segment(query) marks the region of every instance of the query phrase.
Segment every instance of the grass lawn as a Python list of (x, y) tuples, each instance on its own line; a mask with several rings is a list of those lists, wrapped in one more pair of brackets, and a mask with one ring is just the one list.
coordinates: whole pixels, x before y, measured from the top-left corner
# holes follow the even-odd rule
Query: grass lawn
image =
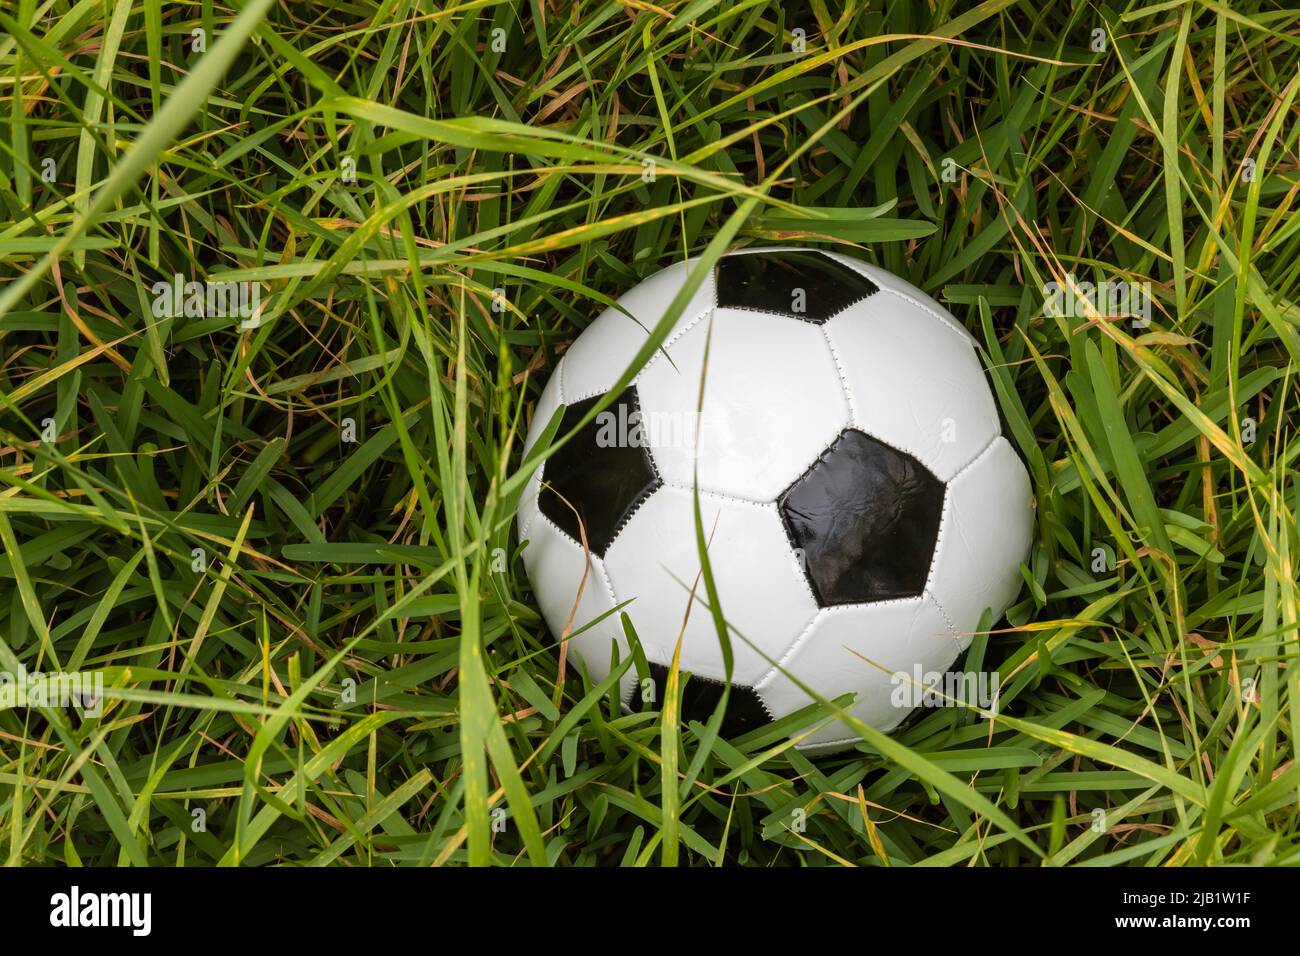
[[(50, 701), (0, 709), (0, 860), (23, 865), (1030, 865), (1171, 866), (1211, 863), (1300, 863), (1298, 491), (1300, 331), (1300, 26), (1282, 2), (1191, 0), (1116, 7), (1008, 0), (848, 3), (363, 0), (316, 5), (255, 0), (7, 0), (0, 24), (0, 674), (78, 672), (103, 680), (102, 705), (92, 717)], [(1031, 471), (1038, 520), (1019, 603), (973, 642), (963, 667), (1001, 675), (1000, 710), (924, 709), (893, 735), (815, 762), (769, 731), (728, 741), (654, 711), (625, 715), (569, 661), (565, 675), (524, 573), (513, 515), (536, 458), (522, 463), (523, 434), (548, 373), (581, 329), (637, 281), (680, 259), (782, 241), (848, 251), (908, 278), (940, 300), (976, 335), (1011, 438)], [(1149, 296), (1149, 319), (1113, 314), (1082, 283), (1129, 282)]]

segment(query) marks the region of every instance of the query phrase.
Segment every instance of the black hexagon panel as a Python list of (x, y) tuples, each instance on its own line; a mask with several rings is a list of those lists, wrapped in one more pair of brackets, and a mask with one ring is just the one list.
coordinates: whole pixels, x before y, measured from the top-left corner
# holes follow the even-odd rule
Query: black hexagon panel
[(820, 325), (850, 305), (879, 291), (876, 285), (860, 273), (838, 261), (815, 251), (785, 251), (776, 254), (750, 253), (726, 256), (719, 261), (716, 270), (717, 305), (721, 307), (782, 314)]
[[(580, 523), (585, 527), (589, 549), (602, 557), (632, 513), (660, 484), (647, 448), (643, 443), (626, 441), (628, 435), (619, 433), (613, 442), (602, 440), (609, 427), (599, 414), (546, 462), (542, 474), (543, 488), (538, 502), (542, 513), (576, 542), (582, 542)], [(641, 410), (635, 387), (630, 386), (608, 409), (619, 429), (635, 429)], [(572, 430), (603, 396), (598, 396), (569, 405), (563, 414), (560, 435)]]
[(804, 568), (821, 607), (916, 596), (923, 592), (934, 552), (943, 511), (944, 484), (912, 456), (899, 451), (856, 429), (846, 429), (812, 467), (779, 498), (780, 511), (793, 545), (802, 551)]

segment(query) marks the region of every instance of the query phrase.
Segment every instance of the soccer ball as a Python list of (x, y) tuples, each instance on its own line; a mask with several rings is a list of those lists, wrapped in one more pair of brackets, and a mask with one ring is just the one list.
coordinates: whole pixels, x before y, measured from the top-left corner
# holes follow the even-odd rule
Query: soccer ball
[[(517, 516), (525, 566), (547, 625), (557, 638), (570, 630), (569, 646), (595, 681), (632, 652), (616, 609), (624, 605), (648, 661), (648, 676), (629, 666), (619, 687), (625, 708), (659, 707), (679, 636), (683, 718), (707, 720), (726, 680), (721, 646), (700, 572), (694, 510), (696, 480), (710, 562), (733, 653), (732, 687), (722, 732), (733, 736), (809, 707), (801, 749), (829, 752), (855, 743), (860, 735), (816, 704), (800, 682), (830, 700), (850, 693), (849, 713), (884, 732), (896, 728), (918, 701), (918, 677), (943, 674), (969, 642), (986, 608), (996, 621), (1016, 597), (1032, 528), (1031, 489), (1024, 465), (1001, 432), (998, 412), (971, 337), (941, 306), (907, 281), (843, 254), (779, 247), (734, 253), (719, 259), (665, 340), (625, 391), (540, 466), (524, 489)], [(565, 352), (538, 401), (526, 447), (531, 448), (563, 405), (559, 436), (568, 433), (617, 382), (679, 291), (693, 263), (683, 261), (641, 282), (592, 323)]]

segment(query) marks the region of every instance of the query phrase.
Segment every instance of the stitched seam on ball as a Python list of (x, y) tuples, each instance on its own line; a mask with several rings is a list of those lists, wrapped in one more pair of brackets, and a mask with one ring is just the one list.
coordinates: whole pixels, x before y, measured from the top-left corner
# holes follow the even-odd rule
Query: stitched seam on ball
[[(633, 378), (628, 386), (636, 386), (641, 377), (658, 359), (662, 358), (667, 349), (679, 339), (693, 328), (711, 311), (707, 308), (663, 342), (660, 346), (646, 361)], [(609, 389), (595, 389), (580, 397), (569, 400), (566, 404), (575, 404), (606, 393)]]
[[(755, 686), (751, 685), (747, 688), (752, 691), (760, 707), (767, 719), (765, 723), (771, 723), (776, 719), (774, 714)], [(678, 667), (680, 672), (690, 673), (692, 680), (702, 681), (722, 685), (728, 683), (722, 678), (714, 678)], [(731, 686), (733, 690), (745, 686), (735, 684), (733, 679)], [(658, 662), (662, 667), (671, 668), (671, 663)]]
[(882, 290), (887, 292), (911, 304), (925, 312), (935, 319), (945, 328), (953, 334), (958, 336), (967, 345), (974, 348), (974, 341), (973, 336), (953, 319), (946, 318), (933, 308), (918, 300), (914, 297), (896, 289), (888, 288), (882, 286)]
[(822, 461), (831, 448), (843, 438), (848, 430), (856, 431), (876, 442), (913, 459), (932, 476), (943, 484), (947, 484), (927, 464), (923, 455), (891, 440), (881, 437), (867, 427), (854, 423), (843, 427), (827, 445), (810, 466), (785, 488), (778, 497), (778, 501), (796, 485), (808, 476)]
[[(644, 458), (648, 462), (653, 478), (632, 503), (615, 529), (609, 540), (609, 547), (612, 547), (614, 543), (635, 514), (649, 497), (662, 486), (664, 482), (658, 470), (652, 451), (648, 445), (639, 446)], [(639, 393), (634, 391), (634, 410), (636, 414), (641, 415), (641, 405)]]
[(853, 395), (845, 374), (844, 368), (841, 362), (838, 350), (835, 347), (826, 324), (822, 324), (821, 329), (823, 337), (826, 342), (837, 370), (842, 390), (848, 409), (850, 422), (856, 425), (858, 421)]
[(944, 491), (944, 498), (939, 527), (937, 531), (931, 559), (922, 589), (923, 593), (931, 588), (947, 530), (950, 522), (953, 499), (949, 485), (945, 484)]
[(607, 590), (609, 596), (612, 602), (611, 607), (617, 607), (619, 603), (615, 589), (609, 576), (608, 571), (603, 562), (601, 562), (597, 569), (599, 572), (601, 579)]
[(797, 568), (797, 575), (803, 584), (815, 607), (819, 609), (823, 608), (823, 603), (813, 583), (812, 577), (803, 563), (799, 561), (797, 555), (803, 550), (794, 538), (792, 529), (783, 508), (778, 503), (776, 507), (778, 519), (790, 549), (790, 555)]
[[(634, 678), (632, 685), (625, 693), (621, 678), (617, 686), (617, 698), (621, 709), (631, 713), (631, 699), (635, 694), (640, 681)], [(602, 577), (613, 602), (613, 607), (618, 607), (619, 603), (617, 592), (607, 565), (602, 560), (601, 567)], [(630, 645), (625, 648), (623, 642), (626, 637), (623, 633), (621, 621), (619, 621), (617, 633), (615, 637), (615, 644), (620, 648), (620, 655), (626, 650), (628, 656), (632, 656), (632, 651)], [(631, 671), (635, 675), (635, 666)], [(612, 687), (610, 693), (615, 693)], [(634, 599), (629, 599), (634, 603)]]
[(749, 312), (775, 316), (781, 318), (792, 319), (816, 326), (823, 326), (833, 318), (849, 308), (861, 302), (875, 294), (874, 290), (845, 304), (833, 314), (820, 317), (814, 317), (786, 311), (749, 306), (728, 305), (719, 307), (741, 312)]
[(792, 482), (787, 485), (777, 497), (778, 504), (787, 493), (811, 474), (822, 462), (833, 446), (843, 439), (848, 431), (856, 431), (876, 442), (913, 459), (932, 476), (944, 484), (948, 484), (936, 475), (920, 454), (914, 452), (903, 446), (879, 436), (865, 427), (853, 423), (841, 428), (812, 463)]
[[(545, 522), (564, 539), (573, 544), (582, 551), (583, 545), (581, 540), (575, 538), (568, 532), (562, 528), (542, 510), (538, 507), (538, 513)], [(598, 558), (601, 556), (589, 547), (586, 549), (593, 556)]]
[(952, 490), (959, 478), (978, 463), (989, 451), (1001, 436), (994, 436), (981, 452), (944, 484), (944, 504), (931, 561), (927, 573), (924, 590), (931, 590), (931, 585), (942, 550), (944, 540), (955, 512), (955, 504)]
[[(648, 461), (655, 483), (650, 490), (651, 493), (664, 485), (664, 479), (659, 469), (653, 446), (648, 441), (641, 446), (646, 460)], [(641, 412), (641, 403), (639, 389), (636, 393), (636, 403), (638, 412)]]
[[(539, 514), (542, 514), (540, 506), (540, 495), (545, 486), (539, 479), (537, 493), (534, 497), (535, 506), (532, 514), (525, 519), (519, 530), (519, 537), (521, 541), (527, 539), (528, 533)], [(528, 484), (531, 485), (531, 478)], [(540, 473), (541, 465), (538, 470)], [(527, 491), (528, 485), (525, 486)]]
[[(771, 507), (776, 503), (772, 501), (747, 498), (741, 496), (731, 495), (702, 488), (698, 491), (701, 496), (763, 508)], [(663, 486), (688, 493), (693, 495), (695, 490), (693, 486), (684, 483), (667, 480), (663, 480)]]
[(834, 445), (838, 443), (853, 426), (847, 426), (840, 429), (834, 438), (823, 447), (812, 463), (790, 483), (786, 487), (778, 497), (778, 502), (792, 489), (810, 475), (823, 461)]
[[(865, 433), (877, 441), (913, 458), (937, 478), (939, 477), (926, 462), (925, 456), (918, 451), (913, 450), (894, 441), (886, 439), (877, 435), (865, 424), (860, 424), (856, 416), (856, 411), (849, 386), (841, 370), (841, 379), (845, 392), (849, 399), (850, 409), (853, 414), (853, 427)], [(927, 311), (937, 319), (947, 328), (957, 334), (962, 335), (950, 323), (932, 309), (917, 301), (913, 298), (881, 287), (882, 291), (887, 291)], [(1001, 427), (999, 421), (999, 427), (990, 442), (1001, 434)], [(975, 457), (976, 458), (986, 449), (982, 449)], [(955, 475), (947, 481), (955, 480)], [(829, 344), (829, 331), (826, 335)], [(836, 351), (832, 345), (832, 352)], [(973, 463), (974, 459), (966, 464)], [(838, 365), (838, 355), (836, 359)]]
[(558, 392), (559, 405), (562, 406), (569, 404), (565, 399), (564, 388), (564, 369), (565, 367), (564, 356), (562, 356), (557, 364), (555, 375), (557, 376), (558, 382), (557, 386)]
[(645, 372), (657, 361), (664, 356), (668, 349), (696, 326), (714, 310), (714, 305), (708, 305), (702, 311), (666, 339), (654, 353), (650, 356), (634, 378), (633, 383), (635, 384)]
[[(653, 453), (653, 449), (648, 440), (645, 443), (639, 446), (643, 453), (645, 460), (649, 463), (650, 469), (655, 481), (661, 486), (663, 482), (663, 477), (660, 473)], [(643, 419), (644, 415), (642, 408), (642, 404), (639, 389), (633, 393), (634, 397), (635, 412)]]
[[(647, 648), (645, 650), (647, 661), (665, 668), (670, 668), (672, 655), (668, 648)], [(736, 684), (733, 667), (732, 687), (754, 691), (770, 723), (776, 717), (766, 702), (758, 692), (757, 684)], [(684, 673), (690, 673), (694, 679), (720, 684), (728, 683), (721, 676), (715, 677), (682, 665), (679, 670)], [(693, 603), (698, 602), (703, 609), (711, 614), (711, 609), (703, 597), (697, 594), (693, 597)], [(740, 636), (738, 629), (728, 622), (728, 630)], [(665, 654), (658, 654), (661, 649)]]
[[(615, 608), (619, 604), (615, 590), (603, 561), (598, 564), (587, 557), (593, 568), (597, 571), (611, 601), (611, 608)], [(618, 635), (621, 631), (621, 622), (619, 622), (619, 631), (615, 634), (614, 644), (619, 647), (621, 656), (623, 648), (618, 640)], [(619, 698), (621, 707), (623, 705), (621, 684), (620, 680)], [(603, 652), (608, 654), (608, 647)]]
[(959, 635), (955, 626), (945, 609), (931, 589), (927, 588), (923, 595), (930, 600), (938, 611), (950, 633), (949, 636), (959, 643), (961, 635)]
[[(610, 547), (647, 499), (665, 483), (660, 474), (655, 459), (648, 445), (641, 445), (640, 449), (649, 465), (653, 478), (631, 504), (610, 537)], [(641, 409), (639, 394), (634, 392), (634, 411), (639, 413)], [(565, 537), (572, 541), (572, 536), (561, 530)], [(584, 401), (585, 398), (574, 401)], [(580, 547), (582, 542), (577, 542)], [(561, 381), (561, 393), (563, 385)]]
[[(777, 502), (751, 499), (700, 489), (700, 496), (744, 505), (775, 513), (775, 517), (781, 526), (787, 542), (793, 549), (797, 548), (791, 537), (781, 510)], [(797, 575), (806, 593), (815, 606), (819, 605), (818, 596), (812, 588), (807, 574), (800, 568)], [(662, 486), (694, 495), (694, 488), (676, 482), (664, 481)]]
[(843, 439), (848, 431), (856, 431), (875, 441), (912, 458), (929, 472), (929, 468), (919, 456), (889, 441), (878, 437), (866, 429), (855, 424), (849, 424), (841, 427), (831, 439), (824, 444), (814, 461), (779, 493), (776, 500), (779, 507), (782, 499), (797, 485), (809, 476), (823, 461), (835, 445)]
[(958, 477), (962, 474), (978, 461), (1000, 437), (1004, 437), (1001, 433), (1000, 422), (998, 427), (995, 431), (986, 444), (982, 447), (964, 464), (955, 471), (949, 482), (956, 481)]
[(999, 439), (1005, 437), (998, 433), (991, 437), (984, 447), (977, 453), (949, 479), (949, 483), (955, 482), (965, 473), (978, 463), (980, 459), (984, 457), (996, 443)]
[(580, 541), (576, 541), (565, 531), (561, 528), (547, 515), (539, 509), (539, 514), (543, 521), (549, 525), (566, 540), (574, 544), (581, 549), (582, 545)]
[[(759, 692), (759, 681), (749, 685), (749, 689), (754, 691), (763, 710), (770, 722), (776, 719), (774, 714)], [(671, 653), (668, 661), (656, 660), (653, 648), (645, 648), (647, 659), (667, 668), (671, 665)], [(698, 594), (695, 594), (688, 599), (693, 603), (698, 602), (703, 609), (711, 614), (713, 610), (708, 604), (706, 599)], [(724, 682), (722, 678), (715, 678), (695, 671), (691, 671), (693, 678), (720, 683)], [(730, 621), (725, 621), (728, 630), (739, 637), (743, 637), (735, 626)], [(610, 578), (609, 584), (612, 595), (614, 587)], [(817, 616), (815, 612), (812, 620), (815, 622)], [(615, 593), (615, 606), (617, 602)]]
[(874, 440), (891, 448), (896, 451), (913, 459), (928, 472), (938, 480), (942, 481), (926, 462), (923, 454), (897, 442), (880, 437), (868, 428), (864, 427), (857, 429)]
[(662, 486), (663, 482), (656, 477), (637, 497), (626, 511), (610, 538), (609, 548), (615, 543), (623, 530), (649, 497)]
[(799, 631), (774, 665), (766, 672), (752, 685), (752, 689), (757, 693), (764, 689), (766, 684), (775, 679), (776, 674), (780, 672), (797, 655), (798, 651), (803, 645), (821, 616), (820, 608), (811, 617), (804, 627)]
[(849, 613), (869, 606), (873, 608), (877, 606), (914, 603), (923, 600), (924, 592), (919, 594), (840, 604), (829, 605), (821, 610), (829, 614), (836, 614)]
[[(619, 603), (611, 581), (609, 578), (603, 562), (598, 555), (588, 549), (582, 556), (590, 563), (592, 570), (597, 572), (607, 590), (609, 596), (616, 607)], [(538, 514), (543, 521), (566, 540), (576, 544), (578, 548), (582, 548), (581, 542), (575, 542), (571, 536), (557, 525), (551, 518), (539, 509)]]
[[(810, 466), (781, 492), (776, 501), (778, 516), (793, 558), (802, 550), (795, 538), (791, 525), (785, 510), (781, 503), (791, 490), (805, 479), (822, 461), (836, 443), (841, 439), (848, 428), (845, 428), (827, 445)], [(813, 598), (814, 604), (821, 609), (823, 604), (807, 568), (800, 564), (800, 575)]]
[[(774, 714), (762, 696), (755, 687), (751, 685), (747, 688), (753, 692), (759, 706), (767, 718), (766, 723), (771, 723), (776, 719)], [(727, 683), (723, 678), (716, 678), (679, 668), (679, 672), (684, 671), (690, 674), (692, 680), (702, 681), (715, 684), (723, 685)], [(744, 689), (744, 685), (738, 685), (733, 680), (730, 685), (734, 691), (738, 688)], [(670, 668), (672, 664), (660, 662), (660, 666)]]

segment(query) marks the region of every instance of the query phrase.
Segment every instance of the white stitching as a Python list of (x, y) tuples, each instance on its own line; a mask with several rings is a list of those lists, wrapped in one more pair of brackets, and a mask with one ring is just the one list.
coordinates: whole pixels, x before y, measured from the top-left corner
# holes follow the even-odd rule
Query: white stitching
[(879, 292), (879, 286), (873, 283), (876, 289), (845, 304), (833, 314), (818, 318), (786, 311), (750, 306), (727, 305), (717, 307), (739, 312), (747, 312), (774, 316), (779, 318), (796, 320), (815, 326), (823, 326), (830, 321), (844, 313), (848, 309), (864, 301)]
[(821, 325), (823, 337), (827, 344), (838, 373), (842, 390), (848, 409), (850, 422), (854, 425), (858, 425), (858, 419), (851, 388), (848, 383), (843, 366), (840, 359), (839, 353), (832, 341), (827, 322)]
[[(776, 501), (761, 501), (727, 495), (721, 493), (700, 489), (700, 496), (722, 501), (734, 503), (756, 508), (773, 514), (781, 528), (783, 537), (792, 549), (797, 547), (792, 540), (779, 506)], [(816, 608), (818, 600), (806, 572), (800, 569), (797, 576), (805, 592)], [(663, 486), (685, 493), (694, 495), (694, 489), (683, 484), (664, 481)]]
[[(706, 317), (715, 311), (715, 305), (710, 304), (701, 312), (667, 338), (646, 362), (638, 373), (637, 380), (656, 361), (664, 355), (670, 347), (678, 341), (686, 334), (693, 329)], [(716, 296), (716, 282), (714, 282), (714, 293)]]
[(814, 470), (835, 444), (843, 438), (846, 431), (853, 430), (876, 442), (912, 459), (937, 480), (946, 484), (926, 461), (924, 455), (891, 439), (883, 437), (870, 427), (855, 420), (843, 427), (819, 455), (812, 465), (800, 475), (800, 479)]
[[(630, 387), (638, 384), (641, 377), (657, 360), (661, 358), (670, 347), (684, 335), (695, 327), (711, 310), (711, 306), (696, 316), (688, 323), (680, 328), (660, 345), (645, 363), (629, 383)], [(568, 400), (564, 404), (574, 404), (607, 393), (612, 386), (596, 389), (587, 394)]]
[(951, 635), (960, 644), (960, 637), (954, 624), (944, 608), (932, 590), (927, 587), (923, 595), (930, 600), (938, 611)]
[(580, 542), (575, 542), (571, 536), (557, 525), (554, 521), (538, 508), (537, 515), (548, 525), (567, 543), (575, 545), (585, 560), (590, 563), (593, 570), (597, 571), (615, 607), (619, 604), (612, 582), (609, 578), (602, 558), (590, 549), (584, 552)]
[[(859, 419), (852, 392), (839, 359), (839, 355), (832, 342), (829, 330), (824, 326), (825, 335), (840, 374), (842, 386), (849, 404), (852, 421), (851, 427), (864, 433), (875, 440), (913, 458), (938, 478), (935, 468), (928, 463), (929, 456), (919, 449), (915, 450), (896, 441), (882, 437), (874, 428)], [(945, 480), (945, 484), (955, 479), (957, 475), (987, 449), (987, 445), (975, 454), (970, 461), (951, 477)], [(1001, 435), (1001, 423), (999, 419), (999, 425), (990, 441)], [(951, 325), (936, 314), (937, 318), (951, 329)], [(920, 302), (914, 302), (919, 307), (925, 308)], [(941, 457), (943, 452), (939, 452), (935, 457)], [(905, 297), (899, 296), (914, 301), (909, 297)]]
[(883, 268), (867, 263), (842, 253), (826, 252), (843, 264), (848, 265), (860, 274), (875, 284), (880, 291), (889, 293), (919, 308), (937, 320), (947, 329), (962, 338), (964, 342), (973, 347), (976, 343), (974, 335), (953, 318), (947, 318), (925, 303), (906, 293), (883, 283), (867, 270), (874, 269), (900, 281), (907, 281)]
[(766, 689), (765, 685), (776, 679), (776, 675), (786, 669), (789, 662), (793, 660), (808, 638), (821, 617), (823, 609), (818, 609), (804, 626), (795, 636), (775, 664), (758, 679), (752, 686), (756, 693)]
[(603, 561), (600, 561), (597, 569), (612, 601), (612, 607), (617, 607), (619, 603), (616, 592)]
[(754, 686), (756, 690), (761, 686), (774, 680), (780, 668), (787, 668), (808, 641), (812, 629), (822, 618), (840, 614), (854, 613), (868, 607), (909, 604), (923, 605), (926, 597), (925, 592), (916, 596), (862, 602), (846, 605), (833, 605), (819, 608), (813, 618), (799, 633), (790, 646), (778, 661), (778, 665), (766, 672)]
[[(528, 538), (528, 532), (536, 518), (541, 512), (539, 499), (542, 488), (540, 479), (537, 483), (537, 491), (529, 501), (533, 506), (531, 511), (519, 528), (519, 539), (524, 540)], [(538, 478), (542, 466), (539, 465), (526, 485), (525, 495), (533, 484), (534, 480)], [(517, 509), (517, 513), (523, 511), (525, 505), (522, 498)]]
[(613, 545), (626, 527), (647, 501), (651, 499), (663, 484), (657, 479), (646, 486), (634, 501), (632, 505), (619, 522), (610, 537), (607, 549)]
[(965, 465), (956, 472), (948, 481), (949, 484), (956, 482), (959, 478), (973, 467), (989, 452), (999, 439), (1005, 440), (1003, 436), (999, 433), (994, 435), (984, 447)]
[(937, 531), (931, 559), (923, 586), (923, 592), (930, 590), (936, 570), (943, 541), (949, 524), (952, 496), (949, 492), (949, 487), (945, 483), (944, 492), (944, 497), (939, 527)]
[(996, 434), (976, 456), (944, 483), (944, 501), (940, 524), (936, 537), (931, 563), (928, 569), (924, 590), (930, 590), (941, 552), (943, 543), (952, 515), (953, 496), (950, 491), (960, 477), (976, 465), (1002, 436)]
[(952, 319), (946, 318), (934, 309), (912, 296), (898, 290), (881, 286), (882, 290), (887, 292), (927, 313), (953, 334), (958, 335), (966, 345), (973, 349), (975, 344), (975, 338), (969, 331)]
[(924, 595), (924, 591), (920, 594), (893, 598), (878, 599), (844, 604), (829, 605), (821, 610), (829, 614), (840, 614), (849, 613), (860, 610), (865, 607), (873, 607), (885, 605), (901, 605), (921, 601)]
[[(703, 488), (699, 488), (699, 493), (710, 498), (763, 508), (772, 508), (776, 506), (776, 500), (766, 500), (752, 499), (718, 492)], [(695, 487), (679, 482), (663, 480), (664, 486), (688, 493), (694, 494)]]
[[(783, 537), (792, 548), (797, 547), (791, 540), (777, 501), (762, 501), (732, 496), (700, 488), (699, 492), (701, 497), (748, 506), (773, 514), (781, 528)], [(816, 607), (817, 597), (812, 588), (806, 573), (800, 571), (797, 575), (804, 588), (806, 594)], [(663, 481), (660, 486), (688, 494), (694, 495), (694, 488), (677, 482)]]

